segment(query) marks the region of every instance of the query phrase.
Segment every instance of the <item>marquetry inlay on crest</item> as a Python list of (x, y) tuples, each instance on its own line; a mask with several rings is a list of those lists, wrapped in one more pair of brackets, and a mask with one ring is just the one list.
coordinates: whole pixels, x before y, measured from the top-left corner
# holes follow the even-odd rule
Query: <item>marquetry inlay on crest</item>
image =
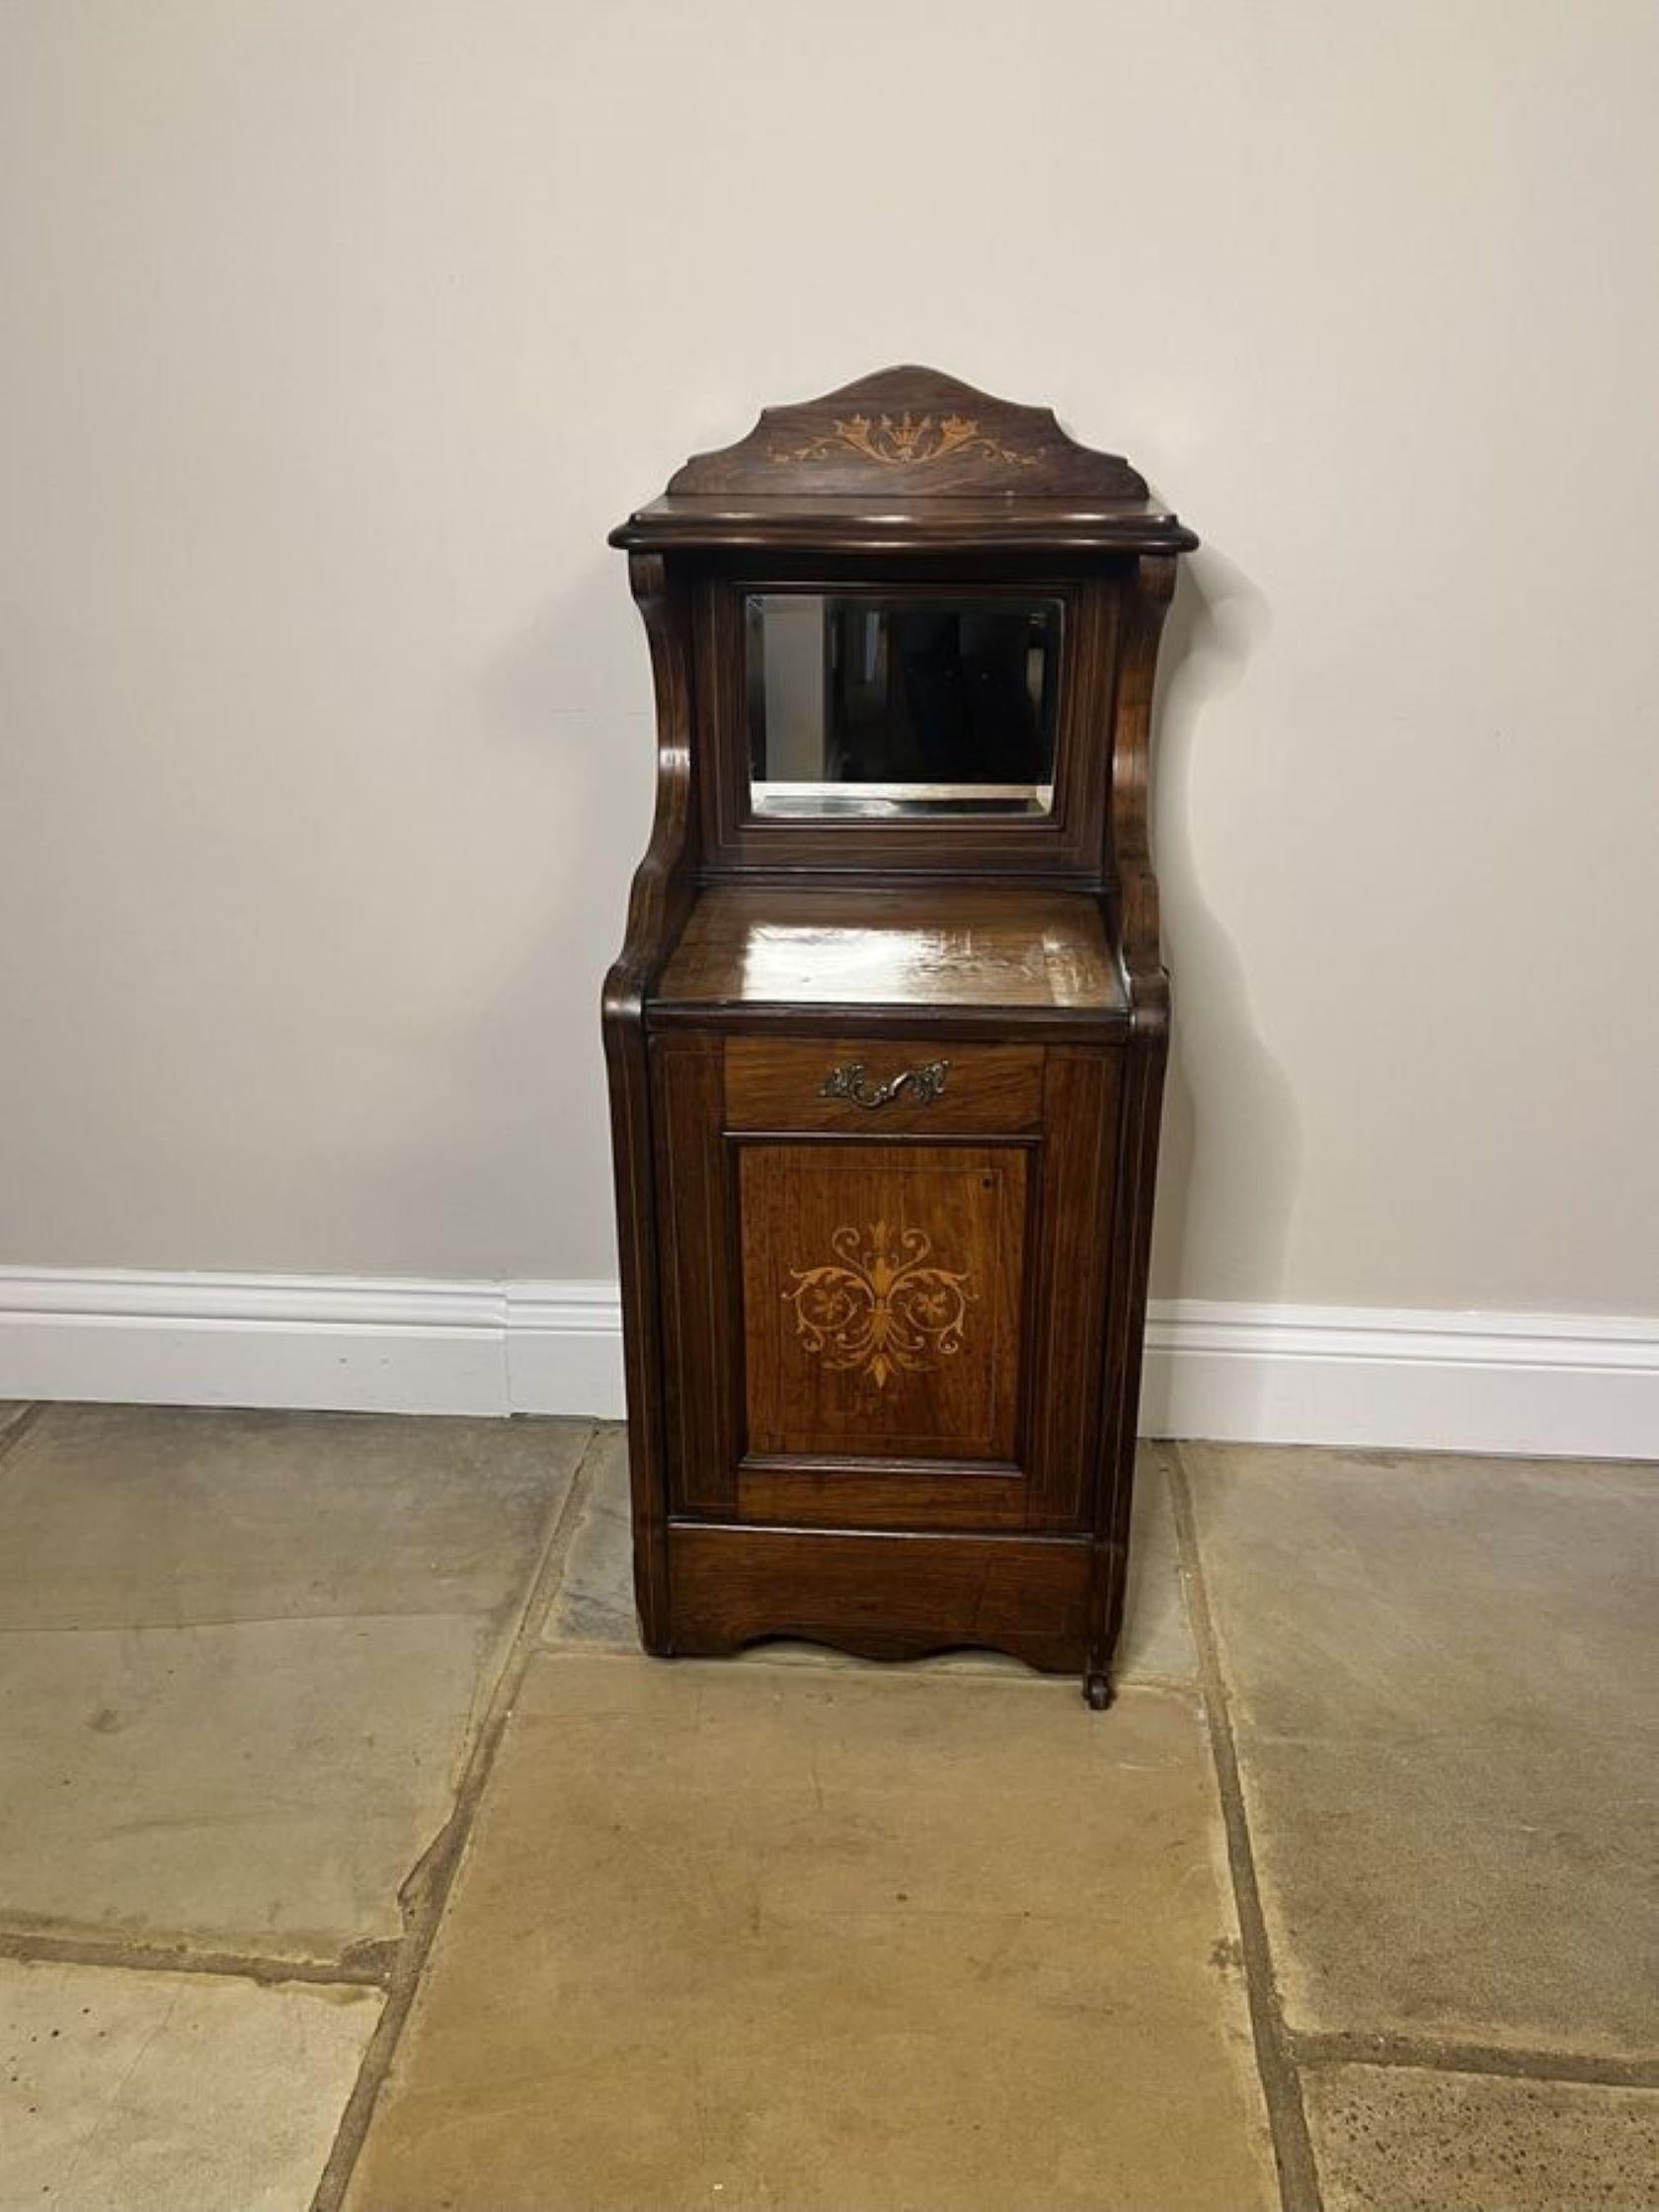
[(929, 368), (911, 365), (887, 369), (811, 400), (766, 408), (748, 436), (718, 451), (695, 456), (670, 480), (668, 498), (761, 499), (771, 502), (863, 496), (876, 491), (908, 500), (989, 495), (1073, 502), (1146, 501), (1146, 483), (1122, 457), (1092, 450), (1066, 435), (1049, 409), (1009, 402)]
[(953, 1271), (931, 1263), (932, 1242), (922, 1230), (878, 1222), (865, 1235), (850, 1224), (836, 1228), (830, 1239), (836, 1260), (806, 1269), (790, 1269), (794, 1285), (782, 1295), (794, 1307), (798, 1335), (809, 1353), (821, 1357), (825, 1368), (855, 1371), (880, 1390), (900, 1372), (927, 1372), (962, 1349), (968, 1304), (977, 1298), (968, 1271)]
[(896, 417), (885, 413), (874, 418), (859, 414), (833, 420), (829, 429), (796, 445), (774, 450), (771, 458), (778, 464), (822, 459), (840, 448), (891, 469), (924, 468), (955, 456), (977, 453), (1016, 467), (1035, 467), (1037, 454), (1020, 452), (983, 431), (977, 419), (951, 414), (937, 418), (928, 412), (917, 416), (908, 410)]

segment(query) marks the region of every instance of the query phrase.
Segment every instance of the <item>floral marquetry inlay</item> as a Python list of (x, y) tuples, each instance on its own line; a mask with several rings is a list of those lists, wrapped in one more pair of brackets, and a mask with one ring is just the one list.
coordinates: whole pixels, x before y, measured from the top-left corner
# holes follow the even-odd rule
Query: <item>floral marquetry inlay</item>
[(830, 1240), (837, 1260), (815, 1267), (790, 1270), (795, 1286), (782, 1295), (794, 1307), (798, 1334), (810, 1354), (821, 1355), (827, 1368), (857, 1371), (880, 1390), (900, 1371), (926, 1372), (961, 1350), (968, 1304), (976, 1299), (968, 1271), (955, 1272), (930, 1263), (931, 1241), (921, 1230), (877, 1223), (865, 1237), (852, 1224), (836, 1227)]
[(936, 419), (929, 413), (915, 417), (908, 410), (898, 418), (885, 414), (873, 419), (860, 414), (834, 420), (830, 430), (791, 449), (773, 452), (773, 461), (788, 463), (821, 459), (840, 448), (890, 468), (926, 466), (956, 455), (978, 453), (1004, 463), (1021, 466), (1035, 466), (1035, 455), (1021, 453), (981, 431), (978, 420), (953, 414)]

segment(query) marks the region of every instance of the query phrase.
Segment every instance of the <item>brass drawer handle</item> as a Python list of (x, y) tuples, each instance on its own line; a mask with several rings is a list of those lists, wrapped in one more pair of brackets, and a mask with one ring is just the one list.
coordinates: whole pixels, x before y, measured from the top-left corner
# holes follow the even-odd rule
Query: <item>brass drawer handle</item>
[(902, 1070), (892, 1078), (867, 1089), (865, 1085), (865, 1063), (855, 1062), (835, 1066), (827, 1073), (818, 1094), (825, 1099), (846, 1099), (863, 1110), (874, 1111), (892, 1102), (907, 1085), (913, 1086), (917, 1104), (929, 1102), (942, 1094), (951, 1064), (945, 1059)]

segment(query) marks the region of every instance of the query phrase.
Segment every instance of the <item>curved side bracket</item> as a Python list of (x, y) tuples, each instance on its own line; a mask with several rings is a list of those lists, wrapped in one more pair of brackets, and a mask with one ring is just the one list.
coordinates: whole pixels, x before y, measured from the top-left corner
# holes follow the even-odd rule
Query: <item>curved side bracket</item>
[(691, 899), (693, 879), (692, 861), (693, 790), (691, 747), (692, 694), (689, 594), (683, 582), (672, 576), (664, 555), (634, 553), (629, 560), (630, 585), (646, 628), (653, 667), (659, 748), (657, 796), (650, 844), (633, 877), (623, 948), (604, 982), (603, 1002), (606, 1017), (639, 1014), (646, 989), (665, 957)]
[(1118, 938), (1137, 1030), (1165, 1024), (1167, 1019), (1168, 985), (1161, 954), (1158, 896), (1149, 843), (1149, 768), (1152, 701), (1159, 638), (1173, 592), (1177, 566), (1174, 555), (1150, 555), (1138, 558), (1126, 587), (1122, 651), (1112, 738), (1111, 824), (1113, 874), (1118, 887)]

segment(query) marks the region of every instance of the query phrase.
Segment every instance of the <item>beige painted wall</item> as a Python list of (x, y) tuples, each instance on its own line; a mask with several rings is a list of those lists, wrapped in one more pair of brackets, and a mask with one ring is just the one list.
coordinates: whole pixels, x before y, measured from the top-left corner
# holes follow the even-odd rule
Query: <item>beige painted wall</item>
[(563, 5), (534, 0), (9, 0), (0, 14), (4, 247), (0, 1260), (33, 1265), (596, 1277), (613, 1269), (596, 997), (650, 812), (648, 665), (607, 527), (687, 453), (745, 431), (755, 407), (913, 357), (1057, 410), (1075, 434), (1131, 452), (1206, 536), (1173, 622), (1157, 817), (1180, 1013), (1157, 1287), (1198, 1297), (1659, 1311), (1659, 990), (1655, 989), (1659, 485), (1659, 12), (1644, 0), (1209, 0), (1201, 4)]

